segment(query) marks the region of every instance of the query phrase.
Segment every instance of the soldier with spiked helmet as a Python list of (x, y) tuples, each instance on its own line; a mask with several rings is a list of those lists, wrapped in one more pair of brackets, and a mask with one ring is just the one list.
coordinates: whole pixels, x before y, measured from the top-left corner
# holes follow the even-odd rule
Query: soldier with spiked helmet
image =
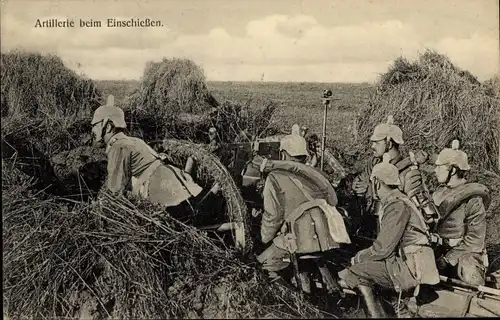
[[(356, 177), (353, 183), (353, 188), (356, 194), (365, 204), (365, 211), (369, 215), (374, 215), (373, 219), (375, 221), (380, 204), (373, 196), (373, 191), (369, 182), (370, 175), (374, 166), (381, 162), (382, 155), (387, 154), (391, 163), (397, 167), (401, 184), (399, 187), (402, 192), (407, 195), (420, 207), (422, 202), (426, 202), (425, 200), (430, 197), (423, 189), (423, 181), (421, 173), (417, 166), (415, 166), (416, 161), (421, 164), (427, 160), (427, 154), (419, 150), (414, 158), (404, 157), (400, 150), (400, 146), (404, 144), (403, 135), (402, 131), (394, 122), (393, 116), (389, 115), (386, 122), (376, 126), (370, 140), (372, 143), (373, 157), (360, 175)], [(366, 230), (372, 233), (380, 228), (373, 226), (374, 222), (365, 223), (373, 230)]]
[[(267, 249), (258, 256), (258, 261), (262, 263), (265, 270), (269, 271), (271, 277), (278, 278), (278, 272), (291, 265), (283, 259), (297, 254), (313, 253), (331, 250), (338, 247), (338, 243), (351, 243), (341, 215), (333, 209), (337, 202), (335, 191), (327, 179), (316, 170), (305, 164), (307, 157), (307, 144), (304, 138), (299, 134), (299, 126), (295, 124), (292, 128), (292, 133), (284, 137), (280, 143), (280, 160), (259, 159), (258, 164), (264, 183), (262, 194), (263, 200), (263, 208), (261, 228), (261, 239), (264, 244), (268, 245)], [(303, 288), (307, 293), (310, 289), (310, 284), (304, 273), (297, 284), (303, 282)]]
[[(390, 158), (392, 165), (402, 160), (402, 157), (399, 151), (399, 146), (404, 144), (402, 130), (394, 124), (394, 120), (392, 115), (389, 115), (386, 122), (376, 126), (370, 139), (373, 152), (373, 156), (370, 160), (362, 173), (353, 180), (353, 189), (358, 197), (365, 202), (365, 210), (369, 215), (374, 215), (372, 220), (376, 220), (378, 202), (374, 198), (370, 183), (370, 178), (373, 167), (377, 164), (381, 162), (383, 154), (387, 153)], [(370, 234), (376, 233), (379, 228), (375, 221), (365, 221), (368, 226)]]
[(436, 246), (436, 251), (438, 266), (441, 272), (452, 277), (457, 277), (467, 283), (475, 285), (484, 285), (488, 261), (485, 248), (486, 226), (486, 211), (490, 203), (489, 191), (483, 184), (467, 182), (465, 175), (471, 168), (468, 162), (468, 157), (466, 153), (459, 149), (459, 140), (453, 140), (451, 148), (444, 148), (439, 154), (435, 162), (435, 174), (440, 185), (433, 195), (433, 199), (441, 214), (441, 218), (437, 226), (437, 232), (431, 236)]
[(198, 196), (203, 189), (192, 180), (189, 174), (173, 166), (164, 164), (161, 156), (142, 140), (134, 137), (130, 137), (125, 134), (126, 124), (123, 110), (113, 105), (113, 96), (110, 96), (106, 105), (100, 107), (95, 110), (91, 124), (95, 145), (105, 145), (108, 160), (107, 169), (107, 188), (112, 194), (123, 195), (129, 192), (137, 196), (148, 199), (152, 202), (169, 207), (173, 207), (186, 202), (189, 198)]
[(393, 296), (393, 306), (397, 305), (402, 293), (414, 288), (419, 288), (419, 284), (436, 284), (440, 281), (434, 259), (434, 254), (429, 241), (429, 235), (427, 226), (415, 204), (404, 194), (398, 189), (401, 185), (399, 169), (390, 162), (392, 156), (387, 152), (383, 157), (383, 162), (376, 164), (373, 168), (370, 175), (370, 182), (374, 197), (381, 202), (380, 221), (380, 231), (372, 246), (357, 253), (351, 261), (352, 266), (339, 273), (343, 286), (353, 289), (357, 289), (364, 299), (366, 313), (371, 317), (384, 317), (384, 311), (374, 295), (372, 288), (374, 284), (384, 288), (395, 289), (399, 296)]

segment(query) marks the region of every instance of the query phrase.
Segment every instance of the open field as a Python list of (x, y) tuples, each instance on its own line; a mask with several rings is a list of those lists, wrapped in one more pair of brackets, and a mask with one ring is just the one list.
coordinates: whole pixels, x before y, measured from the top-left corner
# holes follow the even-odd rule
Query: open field
[(255, 105), (261, 105), (269, 101), (276, 102), (279, 106), (273, 119), (285, 132), (289, 132), (292, 124), (307, 125), (310, 129), (310, 133), (321, 134), (324, 109), (321, 98), (324, 89), (329, 89), (333, 91), (334, 98), (339, 100), (333, 101), (327, 115), (327, 145), (336, 146), (342, 150), (348, 151), (345, 145), (346, 142), (351, 141), (356, 144), (354, 132), (356, 112), (367, 103), (372, 86), (368, 84), (330, 83), (256, 83), (233, 82), (209, 82), (208, 87), (216, 98), (235, 100), (243, 104), (249, 103)]

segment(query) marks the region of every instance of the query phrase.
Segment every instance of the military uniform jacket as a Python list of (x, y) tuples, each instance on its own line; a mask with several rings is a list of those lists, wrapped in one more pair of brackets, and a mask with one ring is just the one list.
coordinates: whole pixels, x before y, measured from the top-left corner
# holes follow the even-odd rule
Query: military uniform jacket
[[(374, 261), (385, 261), (386, 268), (396, 290), (406, 290), (414, 287), (420, 284), (419, 272), (425, 273), (426, 270), (416, 270), (414, 263), (416, 262), (421, 264), (417, 268), (430, 270), (437, 278), (437, 272), (432, 249), (429, 244), (428, 236), (425, 232), (425, 223), (419, 219), (417, 212), (408, 205), (402, 198), (409, 200), (400, 190), (393, 190), (381, 200), (382, 209), (380, 217), (380, 221), (381, 228), (377, 238), (370, 247), (360, 251), (354, 258), (354, 263)], [(404, 253), (406, 248), (418, 248), (421, 247), (426, 247), (426, 254), (418, 256), (409, 263), (406, 254)]]
[[(202, 189), (192, 181), (184, 177), (179, 169), (172, 166), (161, 164), (156, 152), (142, 140), (137, 138), (127, 136), (123, 133), (118, 133), (111, 138), (107, 145), (106, 151), (108, 158), (107, 170), (108, 174), (107, 181), (107, 188), (114, 194), (122, 194), (126, 191), (130, 191), (149, 199), (151, 202), (168, 206), (175, 206), (192, 196), (198, 195)], [(144, 178), (146, 187), (146, 191), (142, 192), (144, 188), (144, 184), (135, 185), (134, 182), (142, 179), (140, 178)], [(144, 173), (149, 176), (143, 177)]]
[[(305, 193), (306, 191), (313, 199), (324, 199), (330, 206), (336, 198), (324, 198), (323, 194), (320, 195), (314, 188), (315, 187), (304, 183), (300, 189), (291, 179), (296, 179), (301, 180), (301, 177), (293, 173), (280, 170), (269, 172), (264, 184), (263, 195), (263, 201), (264, 211), (262, 216), (261, 233), (261, 238), (263, 243), (267, 243), (275, 239), (285, 220), (297, 207), (309, 201)], [(298, 253), (308, 253), (325, 251), (338, 246), (329, 233), (328, 223), (325, 216), (319, 207), (314, 207), (305, 211), (305, 213), (296, 220), (294, 226), (297, 238), (296, 240)]]
[[(366, 201), (366, 209), (370, 212), (374, 210), (375, 201), (373, 196), (373, 192), (370, 181), (370, 177), (374, 166), (381, 162), (381, 158), (376, 157), (372, 157), (366, 166), (364, 170), (360, 175), (356, 177), (356, 180), (359, 181), (360, 187), (356, 192), (358, 194), (363, 195)], [(405, 175), (410, 169), (411, 164), (408, 158), (403, 158), (400, 152), (395, 158), (390, 160), (390, 163), (394, 165), (398, 168), (402, 185), (401, 185), (400, 189), (405, 191)]]
[[(451, 242), (457, 242), (446, 254), (445, 256), (451, 265), (456, 265), (461, 257), (468, 253), (482, 253), (485, 249), (485, 242), (487, 225), (486, 218), (486, 210), (484, 206), (482, 197), (473, 197), (462, 203), (454, 210), (450, 212), (447, 216), (442, 216), (437, 228), (439, 236), (445, 239), (451, 239)], [(453, 193), (453, 187), (445, 186), (437, 189), (433, 196), (435, 203), (438, 207), (443, 201)]]

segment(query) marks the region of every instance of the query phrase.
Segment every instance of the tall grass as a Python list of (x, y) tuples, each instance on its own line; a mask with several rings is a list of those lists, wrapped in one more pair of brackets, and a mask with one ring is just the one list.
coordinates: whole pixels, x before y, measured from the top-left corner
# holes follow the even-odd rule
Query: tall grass
[(4, 254), (4, 313), (13, 319), (30, 318), (78, 317), (99, 319), (108, 318), (139, 318), (143, 319), (164, 318), (271, 318), (322, 317), (326, 315), (294, 292), (269, 282), (254, 260), (241, 261), (239, 254), (221, 243), (172, 218), (161, 209), (135, 199), (116, 198), (103, 193), (97, 202), (89, 203), (72, 203), (61, 198), (36, 196), (30, 189), (30, 180), (14, 168), (2, 165), (2, 206)]
[(18, 51), (1, 54), (1, 90), (2, 136), (11, 135), (21, 139), (27, 139), (46, 154), (51, 155), (76, 147), (80, 144), (79, 139), (85, 128), (80, 125), (90, 118), (93, 110), (99, 106), (102, 98), (99, 90), (92, 80), (81, 77), (71, 70), (65, 67), (61, 59), (54, 55), (42, 55), (38, 53)]

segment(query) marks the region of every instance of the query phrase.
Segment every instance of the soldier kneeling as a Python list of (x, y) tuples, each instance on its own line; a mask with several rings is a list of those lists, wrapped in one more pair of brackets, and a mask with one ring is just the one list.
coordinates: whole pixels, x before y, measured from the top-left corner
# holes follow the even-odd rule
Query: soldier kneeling
[[(357, 253), (351, 261), (353, 265), (339, 273), (343, 285), (356, 290), (363, 296), (365, 304), (365, 313), (370, 317), (382, 317), (386, 316), (381, 303), (373, 293), (373, 286), (377, 285), (383, 288), (395, 289), (399, 296), (393, 297), (392, 302), (393, 306), (399, 305), (402, 293), (414, 288), (418, 289), (420, 284), (428, 284), (433, 285), (439, 283), (439, 277), (434, 258), (433, 250), (430, 246), (429, 235), (426, 224), (418, 209), (411, 200), (398, 189), (401, 183), (397, 167), (390, 163), (390, 158), (389, 154), (384, 154), (382, 163), (376, 164), (373, 168), (370, 178), (374, 195), (381, 202), (380, 231), (372, 246)], [(401, 310), (394, 310), (399, 314)]]

